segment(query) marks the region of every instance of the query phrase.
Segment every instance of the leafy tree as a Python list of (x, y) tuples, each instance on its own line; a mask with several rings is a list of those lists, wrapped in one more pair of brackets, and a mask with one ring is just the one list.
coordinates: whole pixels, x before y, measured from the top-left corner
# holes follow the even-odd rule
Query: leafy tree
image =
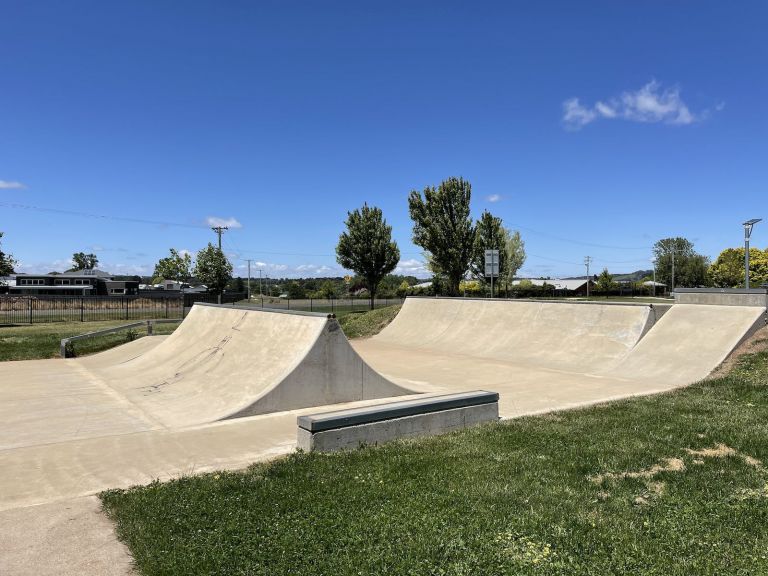
[(503, 228), (504, 236), (505, 267), (504, 274), (505, 287), (511, 286), (514, 279), (520, 269), (523, 265), (526, 259), (525, 246), (519, 231), (513, 231)]
[(613, 290), (617, 289), (618, 285), (613, 279), (613, 277), (605, 267), (598, 277), (595, 287), (597, 291), (602, 292), (609, 292)]
[(375, 296), (381, 280), (397, 266), (400, 258), (400, 252), (396, 242), (391, 239), (392, 228), (386, 224), (381, 209), (377, 207), (368, 207), (367, 202), (362, 208), (349, 212), (346, 222), (347, 230), (341, 234), (336, 249), (338, 263), (345, 268), (353, 271), (364, 279), (370, 298), (370, 307), (373, 308)]
[(322, 298), (331, 299), (336, 297), (337, 293), (337, 289), (334, 283), (329, 280), (325, 280), (322, 284), (319, 289), (320, 297)]
[(73, 253), (72, 259), (73, 267), (69, 271), (82, 270), (88, 270), (96, 268), (99, 262), (98, 257), (93, 253), (86, 254), (83, 252)]
[[(709, 259), (705, 256), (697, 253), (694, 249), (693, 243), (681, 237), (663, 239), (656, 242), (653, 248), (653, 252), (657, 263), (657, 281), (662, 282), (671, 290), (676, 286), (685, 287), (692, 287), (705, 285), (709, 283), (708, 271), (709, 265)], [(672, 283), (672, 268), (674, 258), (674, 287)]]
[(153, 277), (158, 278), (162, 278), (168, 280), (175, 280), (179, 282), (188, 282), (192, 275), (192, 259), (189, 253), (180, 254), (175, 248), (170, 248), (170, 256), (160, 259), (155, 266)]
[(208, 242), (208, 245), (197, 253), (196, 264), (194, 270), (194, 276), (204, 284), (205, 284), (210, 292), (219, 294), (219, 302), (221, 299), (221, 295), (232, 276), (232, 266), (222, 251)]
[(448, 295), (453, 296), (459, 295), (459, 284), (467, 271), (472, 257), (475, 237), (475, 231), (470, 214), (471, 184), (462, 178), (453, 177), (444, 181), (436, 188), (427, 186), (423, 192), (411, 191), (409, 198), (409, 212), (414, 223), (413, 234), (414, 243), (429, 252), (433, 269), (445, 277), (445, 290)]
[(2, 251), (1, 240), (3, 236), (3, 232), (0, 232), (0, 277), (9, 275), (14, 273), (14, 268), (17, 262), (11, 254), (7, 254)]
[[(729, 248), (722, 251), (716, 260), (710, 267), (709, 273), (714, 286), (728, 288), (743, 287), (745, 283), (744, 264), (745, 248)], [(750, 284), (757, 286), (768, 282), (768, 250), (764, 251), (754, 248), (750, 248)]]
[(288, 284), (287, 289), (287, 294), (289, 299), (302, 299), (306, 298), (306, 292), (303, 285), (296, 281), (293, 281)]
[(398, 297), (404, 298), (403, 297), (407, 296), (410, 290), (410, 286), (406, 280), (403, 280), (399, 286), (398, 287), (396, 292)]
[(489, 211), (485, 210), (482, 214), (475, 227), (475, 234), (470, 269), (473, 276), (484, 284), (489, 280), (485, 275), (485, 250), (499, 250), (499, 278), (503, 278), (505, 274), (506, 258), (504, 230), (501, 219), (492, 215)]

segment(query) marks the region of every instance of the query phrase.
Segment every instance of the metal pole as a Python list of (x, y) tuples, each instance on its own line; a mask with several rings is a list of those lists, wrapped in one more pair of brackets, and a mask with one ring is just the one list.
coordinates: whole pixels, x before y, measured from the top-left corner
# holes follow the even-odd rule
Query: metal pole
[(587, 276), (586, 283), (586, 295), (589, 299), (590, 291), (590, 275), (589, 271), (590, 269), (590, 265), (593, 260), (591, 256), (586, 256), (584, 260), (586, 267)]
[(750, 256), (749, 251), (749, 234), (748, 229), (745, 225), (745, 290), (750, 290), (749, 273), (749, 260)]
[(251, 259), (247, 259), (248, 267), (248, 272), (247, 291), (247, 295), (248, 301), (250, 304), (251, 296), (250, 282), (251, 278)]
[(671, 281), (672, 287), (671, 288), (672, 292), (674, 292), (675, 286), (675, 250), (673, 249), (671, 255), (672, 253), (672, 260), (671, 277)]
[[(221, 253), (222, 249), (222, 233), (227, 230), (228, 230), (228, 226), (217, 226), (212, 228), (212, 230), (217, 233), (218, 237), (218, 248)], [(222, 293), (223, 292), (219, 291), (218, 298), (218, 304), (222, 304)]]
[(491, 298), (493, 298), (493, 294), (494, 292), (493, 288), (494, 270), (494, 253), (495, 252), (491, 251), (491, 281), (490, 285), (491, 291)]

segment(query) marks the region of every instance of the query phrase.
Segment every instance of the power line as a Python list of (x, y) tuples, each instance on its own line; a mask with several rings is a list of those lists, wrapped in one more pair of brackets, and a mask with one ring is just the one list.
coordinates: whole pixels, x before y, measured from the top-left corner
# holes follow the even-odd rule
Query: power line
[(108, 215), (89, 213), (78, 211), (51, 208), (22, 204), (6, 202), (0, 202), (0, 206), (8, 208), (73, 216), (77, 216), (105, 220), (122, 221), (136, 223), (166, 226), (193, 228), (198, 229), (205, 228), (208, 226), (201, 224), (187, 224), (175, 222), (160, 221)]

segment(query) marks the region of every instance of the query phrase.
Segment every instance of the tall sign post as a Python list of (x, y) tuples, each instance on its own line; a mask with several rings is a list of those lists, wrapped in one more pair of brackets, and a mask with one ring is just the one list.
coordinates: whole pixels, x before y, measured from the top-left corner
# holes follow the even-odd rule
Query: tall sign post
[(494, 290), (493, 283), (494, 277), (499, 277), (499, 250), (484, 250), (485, 262), (485, 276), (490, 277), (491, 287), (491, 298), (494, 298)]

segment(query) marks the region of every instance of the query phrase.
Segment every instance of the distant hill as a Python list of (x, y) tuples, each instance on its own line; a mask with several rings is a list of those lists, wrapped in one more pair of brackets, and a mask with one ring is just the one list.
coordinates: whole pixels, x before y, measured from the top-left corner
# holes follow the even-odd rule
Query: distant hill
[[(638, 270), (634, 272), (630, 273), (617, 274), (613, 274), (613, 281), (628, 281), (633, 282), (641, 280), (646, 277), (653, 277), (653, 269), (650, 270)], [(565, 279), (586, 279), (586, 276), (579, 276), (575, 277), (563, 278)]]

